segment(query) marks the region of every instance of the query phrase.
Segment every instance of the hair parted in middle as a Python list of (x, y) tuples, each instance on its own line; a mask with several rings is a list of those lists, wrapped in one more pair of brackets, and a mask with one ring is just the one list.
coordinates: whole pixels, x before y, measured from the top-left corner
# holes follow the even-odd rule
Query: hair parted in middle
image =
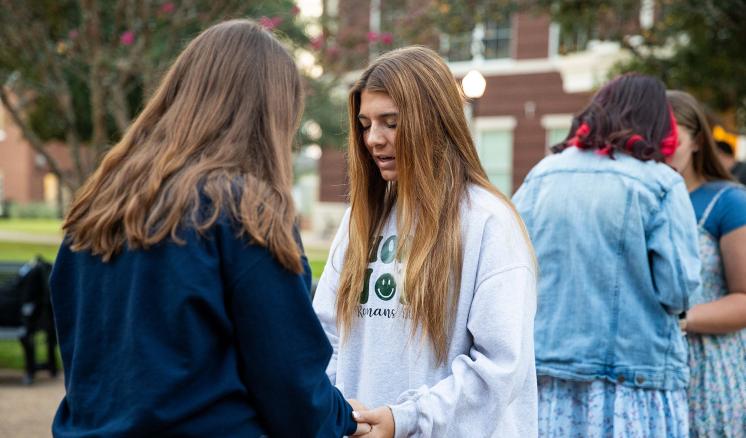
[[(350, 91), (348, 101), (349, 139), (348, 152), (351, 213), (348, 246), (341, 273), (336, 305), (338, 326), (348, 334), (362, 292), (372, 247), (395, 203), (398, 235), (397, 259), (404, 262), (404, 282), (400, 287), (413, 322), (412, 337), (420, 327), (421, 334), (432, 342), (437, 359), (442, 362), (446, 359), (453, 307), (458, 298), (462, 261), (460, 204), (470, 184), (485, 188), (498, 197), (516, 213), (510, 201), (491, 184), (481, 164), (468, 127), (463, 108), (465, 100), (460, 88), (444, 61), (432, 50), (417, 45), (392, 51), (381, 56), (368, 67)], [(389, 183), (383, 179), (364, 142), (363, 127), (358, 119), (363, 91), (385, 93), (397, 105), (399, 113), (395, 141), (397, 180)]]

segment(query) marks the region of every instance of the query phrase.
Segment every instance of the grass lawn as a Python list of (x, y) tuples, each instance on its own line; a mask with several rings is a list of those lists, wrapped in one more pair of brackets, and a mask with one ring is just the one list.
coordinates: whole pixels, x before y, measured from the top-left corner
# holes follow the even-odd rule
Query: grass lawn
[(19, 232), (38, 235), (61, 235), (61, 220), (53, 219), (0, 219), (0, 231)]
[(0, 261), (4, 261), (25, 262), (30, 260), (37, 255), (41, 255), (48, 261), (53, 261), (57, 255), (58, 245), (54, 245), (31, 243), (22, 243), (16, 242), (0, 241)]
[[(24, 361), (22, 347), (20, 341), (16, 340), (0, 340), (0, 369), (16, 369), (20, 370), (24, 369)], [(44, 363), (47, 361), (47, 348), (45, 342), (45, 335), (39, 332), (35, 337), (36, 349), (35, 359), (37, 364)], [(61, 369), (61, 360), (59, 354), (59, 349), (57, 349), (58, 361), (58, 368)], [(42, 374), (47, 371), (41, 371)]]

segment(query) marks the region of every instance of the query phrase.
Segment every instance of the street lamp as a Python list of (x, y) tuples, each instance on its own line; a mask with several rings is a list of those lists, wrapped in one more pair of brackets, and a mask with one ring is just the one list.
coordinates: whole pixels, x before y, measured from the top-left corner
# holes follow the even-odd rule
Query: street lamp
[(478, 70), (471, 70), (466, 74), (462, 80), (462, 88), (467, 98), (474, 99), (478, 99), (483, 96), (486, 86), (486, 81), (483, 75)]
[(477, 108), (478, 99), (483, 96), (486, 86), (486, 81), (483, 75), (478, 70), (470, 70), (463, 78), (461, 83), (464, 94), (469, 100), (465, 108), (465, 113), (466, 119), (469, 125), (469, 129), (472, 135), (472, 137), (476, 142), (476, 134), (474, 124), (474, 114)]

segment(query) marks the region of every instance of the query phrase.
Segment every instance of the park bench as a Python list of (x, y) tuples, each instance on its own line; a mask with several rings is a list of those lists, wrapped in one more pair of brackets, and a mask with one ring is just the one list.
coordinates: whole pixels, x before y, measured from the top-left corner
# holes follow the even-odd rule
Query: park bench
[[(39, 257), (28, 263), (0, 262), (0, 339), (18, 339), (22, 346), (25, 364), (24, 383), (29, 384), (33, 382), (35, 372), (42, 369), (48, 370), (52, 376), (56, 376), (58, 369), (56, 351), (57, 340), (55, 331), (49, 292), (49, 276), (51, 272), (51, 265)], [(45, 335), (48, 360), (44, 363), (36, 363), (36, 346), (34, 340), (35, 335), (42, 331)]]

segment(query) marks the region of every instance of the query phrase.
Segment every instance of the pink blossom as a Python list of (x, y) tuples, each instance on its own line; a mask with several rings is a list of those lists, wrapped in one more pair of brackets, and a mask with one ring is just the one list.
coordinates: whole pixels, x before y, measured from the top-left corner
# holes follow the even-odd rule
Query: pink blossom
[(391, 45), (393, 42), (393, 36), (392, 34), (387, 32), (388, 33), (382, 33), (380, 36), (380, 42), (386, 45)]
[(291, 13), (293, 16), (297, 16), (300, 12), (301, 11), (299, 7), (296, 5), (294, 5), (291, 9)]
[(280, 25), (282, 23), (283, 19), (283, 18), (278, 16), (276, 17), (271, 18), (264, 16), (262, 16), (259, 20), (259, 24), (265, 28), (269, 30), (273, 29)]
[(68, 32), (68, 38), (72, 40), (77, 38), (79, 36), (79, 32), (77, 29), (73, 29)]
[(376, 42), (378, 39), (378, 34), (375, 32), (368, 32), (367, 34), (367, 38), (368, 42)]
[(175, 4), (172, 2), (166, 2), (161, 6), (160, 11), (161, 12), (167, 14), (168, 14), (172, 13), (175, 9)]
[(340, 52), (340, 48), (336, 45), (331, 45), (327, 50), (328, 55), (332, 57), (333, 57), (337, 56)]
[(323, 35), (319, 35), (310, 39), (310, 46), (315, 50), (319, 50), (323, 47), (324, 43), (324, 37)]
[(122, 45), (129, 46), (133, 44), (135, 40), (135, 36), (134, 32), (130, 31), (124, 31), (120, 36), (120, 42)]

